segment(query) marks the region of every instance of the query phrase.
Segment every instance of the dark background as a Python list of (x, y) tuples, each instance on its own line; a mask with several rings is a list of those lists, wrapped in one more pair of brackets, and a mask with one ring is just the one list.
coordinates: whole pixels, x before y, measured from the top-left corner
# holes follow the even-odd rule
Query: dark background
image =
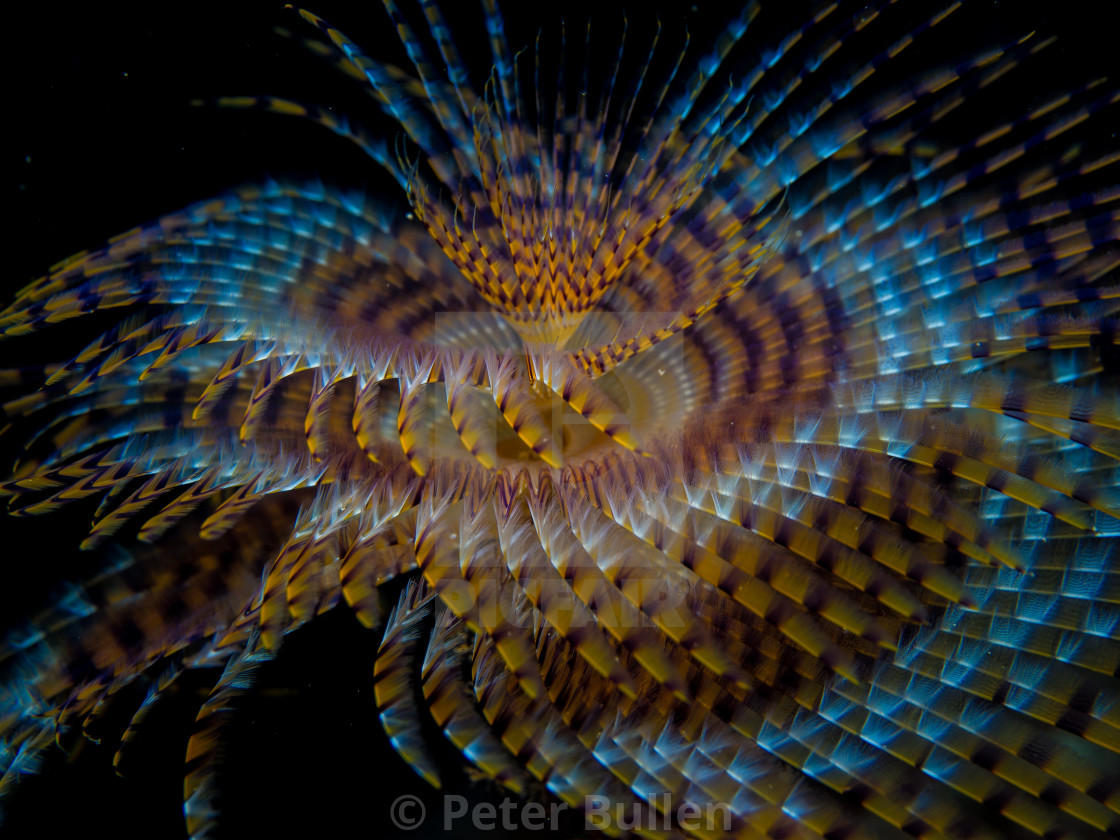
[[(10, 263), (0, 284), (4, 300), (56, 261), (166, 212), (269, 175), (323, 180), (380, 194), (403, 215), (404, 197), (360, 150), (319, 127), (286, 116), (190, 107), (189, 100), (223, 95), (273, 94), (362, 114), (369, 125), (389, 131), (356, 87), (273, 28), (313, 34), (309, 26), (279, 2), (237, 4), (159, 3), (144, 9), (96, 3), (74, 8), (25, 4), (5, 10), (7, 206), (5, 241)], [(260, 836), (386, 836), (388, 806), (400, 793), (418, 793), (428, 804), (430, 834), (437, 834), (439, 799), (396, 755), (379, 728), (370, 682), (378, 635), (363, 630), (343, 609), (290, 636), (279, 659), (263, 668), (256, 688), (245, 698), (227, 750), (226, 837), (251, 832)], [(101, 746), (74, 738), (70, 757), (56, 750), (47, 757), (43, 773), (24, 782), (6, 805), (5, 836), (63, 836), (97, 828), (121, 839), (182, 837), (181, 796), (182, 758), (190, 723), (215, 673), (189, 677), (152, 714), (124, 779), (113, 774), (114, 733), (127, 724), (131, 706), (109, 717)], [(1050, 92), (1111, 70), (1115, 21), (1103, 17), (1110, 3), (968, 0), (951, 26), (918, 43), (898, 67), (936, 66), (974, 44), (994, 44), (1033, 29), (1062, 36), (1058, 44), (1015, 74), (1001, 107), (959, 114), (954, 125), (962, 139), (1044, 100)], [(80, 576), (94, 561), (75, 552), (87, 514), (36, 521), (0, 519), (0, 629), (43, 602), (58, 579)], [(308, 7), (330, 20), (373, 55), (401, 56), (395, 33), (379, 4), (313, 3)], [(647, 32), (656, 11), (670, 39), (688, 26), (697, 45), (705, 45), (725, 20), (724, 4), (629, 4), (634, 33)], [(615, 27), (623, 4), (610, 2), (532, 4), (508, 11), (514, 48), (531, 43), (538, 24), (553, 28), (562, 14), (580, 33), (589, 6)], [(446, 3), (454, 27), (468, 26), (459, 47), (477, 64), (486, 58), (485, 38), (474, 2)], [(33, 342), (0, 346), (0, 368), (40, 361), (45, 345)], [(800, 22), (811, 3), (773, 3), (760, 27)], [(498, 802), (500, 794), (451, 770), (451, 789)], [(895, 19), (924, 20), (933, 4), (902, 2)]]

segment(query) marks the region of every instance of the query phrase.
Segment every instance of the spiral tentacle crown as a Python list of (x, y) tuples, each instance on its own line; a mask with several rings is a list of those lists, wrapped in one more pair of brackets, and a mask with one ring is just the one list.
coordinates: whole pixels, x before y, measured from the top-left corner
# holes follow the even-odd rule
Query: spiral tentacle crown
[[(409, 10), (385, 0), (411, 66), (387, 64), (308, 11), (307, 43), (365, 86), (401, 133), (378, 138), (328, 110), (275, 98), (222, 100), (312, 118), (361, 146), (396, 178), (416, 217), (404, 220), (345, 190), (267, 183), (188, 208), (57, 265), (0, 314), (0, 330), (12, 337), (107, 311), (120, 319), (71, 358), (43, 368), (42, 387), (9, 398), (3, 409), (28, 438), (3, 490), (17, 515), (48, 513), (77, 498), (103, 497), (85, 548), (129, 532), (138, 548), (6, 638), (0, 718), (0, 795), (33, 766), (38, 753), (133, 679), (155, 673), (153, 696), (186, 667), (225, 666), (191, 738), (184, 811), (193, 837), (212, 831), (217, 732), (252, 670), (295, 628), (343, 601), (370, 627), (385, 626), (374, 677), (380, 719), (400, 754), (433, 785), (441, 776), (420, 720), (428, 716), (480, 772), (521, 795), (543, 788), (575, 807), (597, 793), (657, 816), (661, 801), (730, 804), (733, 834), (745, 837), (1083, 837), (1119, 833), (1120, 409), (1115, 373), (1117, 230), (1116, 150), (1085, 139), (1117, 102), (1116, 90), (1098, 79), (946, 150), (931, 139), (971, 97), (997, 96), (1018, 63), (1044, 60), (1046, 40), (1025, 36), (864, 97), (909, 48), (962, 12), (954, 3), (854, 66), (844, 44), (890, 18), (892, 3), (828, 5), (781, 41), (752, 45), (754, 3), (699, 52), (667, 34), (612, 42), (605, 72), (589, 70), (593, 30), (561, 41), (558, 77), (535, 47), (511, 49), (495, 0), (481, 2), (493, 73), (478, 87), (434, 1)], [(386, 619), (378, 586), (411, 575)], [(671, 819), (657, 836), (692, 830)]]

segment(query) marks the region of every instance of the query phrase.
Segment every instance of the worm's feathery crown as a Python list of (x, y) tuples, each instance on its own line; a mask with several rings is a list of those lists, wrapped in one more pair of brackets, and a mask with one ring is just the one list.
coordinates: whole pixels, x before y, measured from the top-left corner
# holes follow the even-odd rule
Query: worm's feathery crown
[[(574, 805), (593, 792), (656, 811), (658, 790), (684, 801), (729, 801), (742, 836), (1005, 836), (1116, 831), (1118, 806), (1106, 772), (1120, 748), (1116, 715), (1119, 402), (1102, 371), (1116, 333), (1116, 219), (1115, 150), (1084, 145), (1078, 126), (1116, 108), (1117, 95), (1098, 79), (948, 151), (928, 150), (925, 136), (1048, 44), (1018, 39), (860, 101), (870, 79), (959, 9), (950, 4), (827, 86), (819, 81), (846, 39), (884, 16), (831, 4), (729, 81), (723, 74), (758, 13), (750, 4), (708, 52), (679, 51), (664, 73), (640, 71), (620, 86), (626, 40), (596, 89), (562, 70), (554, 105), (545, 102), (541, 60), (510, 50), (493, 0), (482, 3), (495, 72), (478, 93), (436, 4), (421, 0), (425, 29), (386, 0), (412, 69), (380, 63), (319, 17), (303, 11), (405, 132), (395, 152), (329, 112), (278, 99), (225, 100), (310, 117), (355, 141), (396, 175), (421, 224), (394, 223), (372, 203), (339, 190), (272, 183), (189, 208), (58, 265), (0, 314), (0, 329), (13, 336), (103, 310), (123, 318), (4, 410), (39, 423), (4, 488), (18, 514), (46, 513), (74, 499), (103, 495), (87, 548), (139, 520), (138, 540), (154, 543), (175, 527), (181, 552), (129, 561), (136, 598), (119, 598), (118, 568), (81, 589), (81, 609), (49, 609), (5, 642), (15, 702), (0, 705), (5, 790), (50, 739), (160, 660), (181, 668), (226, 663), (191, 741), (185, 812), (193, 836), (213, 828), (214, 735), (251, 670), (292, 629), (344, 600), (368, 626), (380, 623), (379, 584), (418, 570), (388, 617), (374, 677), (381, 720), (399, 752), (431, 783), (441, 779), (420, 727), (421, 695), (441, 731), (485, 774), (521, 794), (539, 783)], [(1069, 155), (1043, 153), (1068, 139)]]

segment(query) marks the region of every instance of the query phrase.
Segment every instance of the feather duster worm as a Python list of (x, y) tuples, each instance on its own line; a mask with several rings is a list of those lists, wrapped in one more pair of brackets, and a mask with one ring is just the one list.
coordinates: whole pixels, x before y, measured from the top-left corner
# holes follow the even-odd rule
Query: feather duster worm
[[(900, 29), (893, 3), (827, 5), (775, 38), (752, 3), (706, 44), (628, 23), (601, 48), (597, 28), (569, 24), (526, 45), (510, 38), (495, 0), (484, 0), (469, 36), (427, 0), (385, 6), (404, 49), (397, 62), (373, 54), (310, 11), (297, 38), (355, 80), (398, 128), (374, 132), (330, 109), (276, 97), (224, 98), (216, 104), (301, 116), (335, 131), (392, 174), (415, 219), (349, 191), (271, 181), (186, 208), (65, 261), (23, 289), (0, 317), (6, 337), (92, 328), (87, 342), (56, 363), (10, 373), (4, 410), (21, 450), (2, 488), (17, 515), (45, 514), (77, 500), (97, 501), (85, 548), (132, 546), (53, 605), (10, 630), (0, 649), (0, 798), (67, 732), (102, 714), (113, 696), (142, 680), (151, 688), (123, 742), (127, 745), (156, 697), (183, 672), (220, 667), (187, 743), (183, 809), (191, 837), (218, 831), (222, 733), (253, 673), (291, 631), (341, 604), (382, 633), (371, 672), (377, 714), (395, 749), (427, 782), (442, 784), (441, 739), (458, 749), (479, 775), (521, 797), (548, 796), (577, 810), (604, 796), (619, 815), (607, 833), (762, 837), (1088, 837), (1120, 834), (1118, 486), (1116, 139), (1094, 127), (1116, 114), (1116, 88), (1095, 77), (945, 146), (946, 126), (998, 100), (1020, 64), (1043, 61), (1049, 41), (1026, 32), (913, 75), (899, 73), (912, 49), (969, 11), (951, 3)], [(726, 824), (696, 826), (679, 807), (725, 805)], [(481, 75), (463, 45), (478, 36), (488, 48)]]

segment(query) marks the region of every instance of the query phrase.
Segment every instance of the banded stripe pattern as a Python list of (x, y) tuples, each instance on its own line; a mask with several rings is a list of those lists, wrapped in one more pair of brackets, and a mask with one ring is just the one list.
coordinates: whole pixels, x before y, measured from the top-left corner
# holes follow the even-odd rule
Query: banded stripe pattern
[[(97, 325), (69, 357), (2, 374), (6, 436), (23, 435), (2, 492), (15, 516), (51, 514), (79, 499), (98, 500), (84, 547), (108, 557), (102, 569), (0, 639), (0, 801), (66, 731), (87, 727), (122, 688), (143, 680), (151, 688), (121, 742), (127, 748), (152, 703), (187, 668), (221, 668), (187, 745), (183, 813), (192, 839), (217, 833), (222, 732), (254, 672), (294, 630), (333, 608), (349, 609), (380, 638), (371, 682), (381, 723), (393, 746), (428, 784), (442, 785), (443, 736), (478, 774), (519, 797), (551, 796), (579, 810), (593, 794), (625, 806), (641, 836), (779, 838), (1071, 838), (1120, 836), (1120, 279), (1120, 145), (1101, 129), (1120, 113), (1115, 83), (1095, 78), (946, 145), (954, 121), (1007, 91), (1021, 65), (1045, 63), (1051, 40), (1031, 32), (905, 76), (897, 68), (969, 8), (949, 1), (900, 33), (894, 1), (825, 4), (775, 40), (763, 4), (749, 3), (708, 44), (656, 27), (565, 23), (525, 46), (510, 37), (497, 0), (481, 0), (474, 30), (463, 34), (435, 0), (383, 1), (404, 60), (385, 60), (310, 10), (292, 35), (370, 96), (370, 120), (278, 97), (226, 97), (215, 104), (312, 120), (357, 145), (392, 176), (413, 212), (400, 219), (385, 201), (318, 184), (270, 181), (191, 206), (54, 265), (0, 313), (6, 349), (28, 335)], [(663, 808), (725, 803), (730, 826), (698, 828)], [(464, 45), (485, 36), (486, 59), (477, 67)], [(397, 578), (400, 599), (387, 604), (381, 586)]]

